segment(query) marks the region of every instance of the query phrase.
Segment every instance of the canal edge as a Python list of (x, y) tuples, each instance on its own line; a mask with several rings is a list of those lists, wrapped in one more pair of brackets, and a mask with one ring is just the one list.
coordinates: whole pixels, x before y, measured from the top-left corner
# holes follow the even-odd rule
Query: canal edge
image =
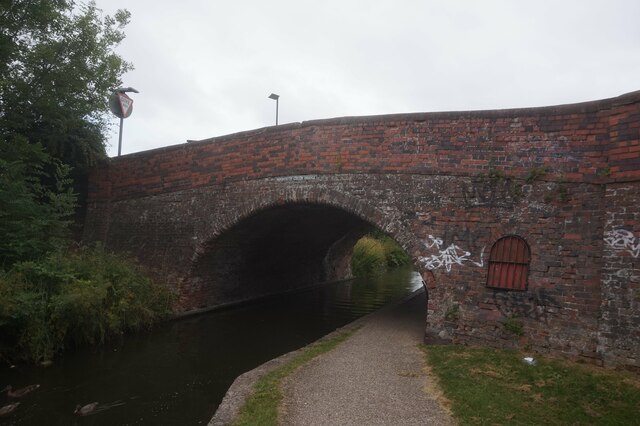
[(209, 422), (207, 426), (226, 426), (232, 424), (237, 417), (240, 410), (244, 405), (249, 396), (253, 393), (255, 385), (262, 377), (293, 359), (307, 348), (313, 345), (329, 340), (342, 333), (350, 331), (354, 331), (373, 318), (406, 302), (426, 291), (424, 286), (409, 294), (403, 298), (376, 311), (359, 318), (352, 322), (343, 326), (300, 348), (282, 355), (266, 362), (253, 369), (246, 372), (237, 377), (230, 386), (212, 418)]

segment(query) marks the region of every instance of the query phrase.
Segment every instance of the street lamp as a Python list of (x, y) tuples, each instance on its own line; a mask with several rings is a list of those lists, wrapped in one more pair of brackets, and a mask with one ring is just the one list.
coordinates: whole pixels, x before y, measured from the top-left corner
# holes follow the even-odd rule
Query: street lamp
[(276, 127), (278, 124), (278, 111), (279, 95), (273, 93), (267, 97), (270, 99), (272, 99), (276, 101)]
[(120, 118), (118, 152), (119, 157), (121, 154), (122, 139), (123, 127), (123, 119), (128, 117), (131, 115), (133, 107), (133, 100), (126, 95), (126, 92), (140, 93), (139, 91), (131, 87), (126, 88), (122, 87), (114, 90), (110, 97), (109, 102), (111, 111), (118, 117)]

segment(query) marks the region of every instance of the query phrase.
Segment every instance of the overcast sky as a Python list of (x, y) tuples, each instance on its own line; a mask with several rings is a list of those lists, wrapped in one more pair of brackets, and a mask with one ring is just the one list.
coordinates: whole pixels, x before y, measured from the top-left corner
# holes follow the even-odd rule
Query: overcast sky
[[(508, 108), (562, 104), (612, 97), (640, 89), (640, 0), (567, 1), (559, 0), (518, 1), (469, 0), (465, 1), (357, 0), (209, 0), (97, 0), (98, 7), (111, 16), (119, 7), (129, 9), (133, 18), (125, 30), (127, 37), (116, 51), (136, 67), (124, 76), (124, 85), (136, 88), (133, 114), (124, 121), (123, 154), (274, 125), (275, 121), (275, 102), (267, 97), (272, 92), (280, 95), (279, 124), (324, 118), (395, 113)], [(117, 122), (115, 118), (108, 154), (117, 155)]]

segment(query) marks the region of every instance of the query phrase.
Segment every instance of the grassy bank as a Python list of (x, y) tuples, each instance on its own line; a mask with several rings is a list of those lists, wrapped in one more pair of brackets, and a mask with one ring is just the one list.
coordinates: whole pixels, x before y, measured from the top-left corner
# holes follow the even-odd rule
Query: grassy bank
[(376, 275), (390, 268), (407, 265), (411, 263), (411, 259), (402, 248), (391, 238), (380, 232), (375, 232), (361, 238), (355, 245), (353, 249), (351, 264), (352, 273), (357, 277)]
[(255, 385), (254, 392), (247, 400), (245, 404), (242, 408), (234, 424), (236, 426), (260, 425), (264, 426), (277, 425), (278, 413), (278, 407), (282, 399), (281, 385), (284, 379), (298, 368), (319, 355), (333, 349), (356, 331), (350, 330), (338, 334), (330, 339), (319, 341), (304, 349), (303, 352), (285, 364), (272, 371), (261, 378)]
[(11, 362), (19, 361), (40, 362), (50, 360), (66, 348), (82, 345), (99, 343), (128, 331), (146, 328), (169, 314), (174, 296), (167, 288), (154, 284), (140, 267), (127, 259), (104, 251), (100, 246), (54, 252), (40, 259), (15, 263), (10, 269), (0, 272), (0, 357)]
[(451, 406), (451, 410), (461, 424), (528, 425), (548, 424), (595, 425), (623, 425), (640, 424), (640, 381), (638, 377), (591, 366), (577, 364), (566, 361), (537, 358), (537, 365), (528, 365), (522, 361), (523, 355), (517, 352), (485, 348), (474, 348), (458, 346), (423, 346), (429, 364)]

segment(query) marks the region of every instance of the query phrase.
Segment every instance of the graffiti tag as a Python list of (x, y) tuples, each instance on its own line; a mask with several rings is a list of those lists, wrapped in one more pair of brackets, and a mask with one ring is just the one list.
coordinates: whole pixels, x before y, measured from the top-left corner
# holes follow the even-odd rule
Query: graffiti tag
[(560, 304), (549, 294), (541, 289), (537, 289), (534, 294), (517, 293), (509, 292), (495, 292), (493, 295), (493, 302), (501, 313), (508, 318), (528, 318), (540, 321), (547, 321), (549, 312), (549, 308), (559, 308)]
[(628, 251), (634, 258), (638, 258), (640, 255), (640, 238), (635, 237), (633, 233), (622, 228), (609, 231), (605, 234), (604, 240), (614, 251)]
[(425, 257), (421, 256), (417, 259), (424, 265), (426, 269), (431, 270), (437, 269), (442, 267), (446, 268), (447, 272), (450, 272), (453, 265), (462, 265), (466, 262), (470, 262), (475, 265), (481, 267), (483, 266), (484, 246), (480, 255), (480, 261), (476, 262), (470, 259), (471, 255), (469, 251), (464, 250), (455, 244), (451, 244), (444, 249), (442, 249), (443, 245), (443, 240), (429, 235), (428, 237), (430, 241), (425, 242), (425, 247), (429, 249), (436, 247), (439, 253)]

